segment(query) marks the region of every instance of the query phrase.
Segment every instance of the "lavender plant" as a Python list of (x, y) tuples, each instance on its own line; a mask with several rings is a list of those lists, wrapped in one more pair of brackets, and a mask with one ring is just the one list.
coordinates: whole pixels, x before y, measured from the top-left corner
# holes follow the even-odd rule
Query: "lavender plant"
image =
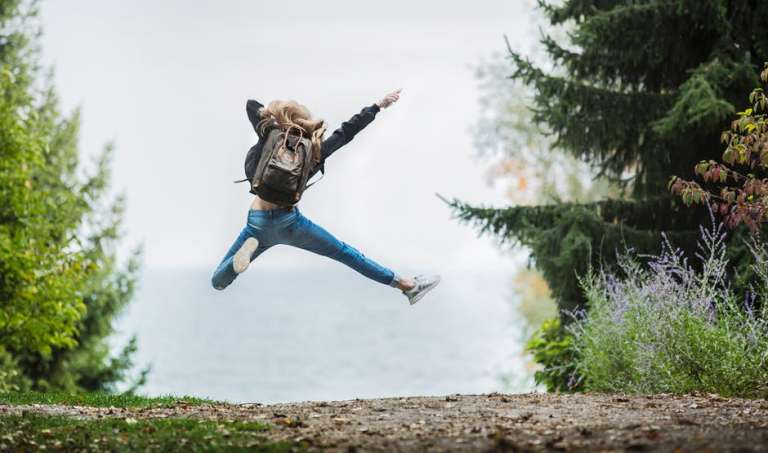
[(711, 228), (702, 227), (698, 251), (695, 255), (698, 266), (692, 265), (683, 253), (664, 238), (660, 256), (637, 256), (630, 251), (619, 257), (620, 270), (618, 274), (592, 271), (580, 281), (589, 302), (588, 315), (580, 314), (570, 328), (577, 360), (576, 369), (586, 390), (637, 393), (686, 393), (696, 391), (713, 392), (727, 396), (768, 397), (768, 302), (756, 307), (755, 300), (767, 301), (768, 292), (768, 251), (765, 245), (755, 240), (748, 245), (754, 258), (753, 271), (757, 278), (747, 295), (737, 295), (731, 290), (728, 277), (724, 227), (713, 220)]

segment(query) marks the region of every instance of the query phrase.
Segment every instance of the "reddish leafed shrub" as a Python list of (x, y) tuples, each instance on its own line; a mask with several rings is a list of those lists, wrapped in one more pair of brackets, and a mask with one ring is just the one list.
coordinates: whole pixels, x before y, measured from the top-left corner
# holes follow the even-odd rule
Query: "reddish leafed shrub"
[[(749, 100), (751, 107), (738, 113), (738, 118), (733, 121), (730, 128), (722, 133), (721, 140), (726, 146), (722, 156), (722, 162), (711, 161), (703, 161), (695, 166), (695, 173), (703, 181), (703, 185), (695, 181), (685, 180), (673, 175), (669, 183), (670, 190), (681, 197), (686, 205), (709, 203), (713, 211), (721, 215), (730, 229), (745, 223), (754, 233), (768, 218), (768, 97), (763, 88), (757, 88), (751, 93)], [(760, 76), (763, 83), (768, 83), (768, 62)]]

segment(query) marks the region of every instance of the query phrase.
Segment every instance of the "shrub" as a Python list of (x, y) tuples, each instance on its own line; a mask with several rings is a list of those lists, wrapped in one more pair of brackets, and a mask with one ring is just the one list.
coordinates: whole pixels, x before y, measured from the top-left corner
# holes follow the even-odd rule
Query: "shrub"
[(560, 325), (560, 318), (554, 318), (543, 322), (541, 326), (527, 343), (526, 349), (533, 354), (534, 361), (543, 367), (534, 373), (534, 377), (536, 384), (545, 386), (549, 392), (574, 391), (581, 387), (581, 377), (577, 375), (575, 351), (573, 343), (573, 335)]
[[(702, 228), (695, 266), (665, 239), (660, 256), (639, 257), (629, 253), (620, 256), (620, 273), (591, 272), (581, 282), (589, 303), (589, 313), (569, 326), (573, 339), (577, 372), (583, 376), (585, 390), (637, 393), (686, 393), (695, 391), (714, 392), (722, 395), (763, 398), (768, 397), (768, 303), (756, 309), (755, 298), (765, 296), (768, 288), (768, 263), (766, 247), (754, 241), (749, 245), (754, 259), (753, 272), (758, 276), (747, 296), (735, 294), (729, 286), (724, 227), (713, 222), (712, 228)], [(641, 263), (643, 258), (650, 258), (646, 264)]]
[[(755, 88), (749, 97), (750, 107), (738, 113), (738, 118), (732, 121), (730, 128), (722, 133), (721, 141), (726, 145), (722, 155), (722, 162), (711, 160), (701, 161), (695, 168), (695, 173), (704, 181), (704, 187), (695, 181), (689, 181), (673, 176), (668, 184), (672, 192), (680, 196), (686, 205), (708, 203), (714, 210), (722, 215), (729, 226), (735, 227), (741, 224), (747, 225), (752, 232), (757, 232), (768, 219), (768, 96), (763, 88)], [(768, 62), (759, 77), (764, 83), (768, 83)]]

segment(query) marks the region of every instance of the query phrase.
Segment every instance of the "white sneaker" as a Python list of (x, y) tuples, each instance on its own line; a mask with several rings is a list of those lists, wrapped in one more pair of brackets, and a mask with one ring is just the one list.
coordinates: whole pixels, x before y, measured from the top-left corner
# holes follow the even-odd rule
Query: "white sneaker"
[(419, 275), (414, 278), (415, 285), (412, 289), (402, 292), (409, 298), (410, 305), (414, 305), (432, 289), (437, 286), (440, 281), (440, 275)]
[(251, 258), (258, 247), (259, 243), (257, 239), (251, 237), (246, 239), (240, 249), (235, 253), (233, 261), (233, 270), (238, 274), (244, 272), (248, 267), (251, 261)]

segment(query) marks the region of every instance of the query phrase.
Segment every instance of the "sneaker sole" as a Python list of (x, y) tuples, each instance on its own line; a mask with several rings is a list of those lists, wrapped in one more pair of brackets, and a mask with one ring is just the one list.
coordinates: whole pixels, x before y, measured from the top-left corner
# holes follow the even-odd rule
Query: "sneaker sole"
[(258, 247), (259, 243), (257, 239), (253, 238), (247, 238), (241, 247), (234, 256), (233, 265), (234, 272), (238, 274), (244, 272), (248, 267), (251, 261), (251, 258)]
[(439, 284), (441, 280), (441, 276), (437, 276), (436, 281), (426, 288), (412, 299), (410, 301), (409, 299), (410, 305), (414, 305), (419, 301), (429, 292), (433, 289)]

